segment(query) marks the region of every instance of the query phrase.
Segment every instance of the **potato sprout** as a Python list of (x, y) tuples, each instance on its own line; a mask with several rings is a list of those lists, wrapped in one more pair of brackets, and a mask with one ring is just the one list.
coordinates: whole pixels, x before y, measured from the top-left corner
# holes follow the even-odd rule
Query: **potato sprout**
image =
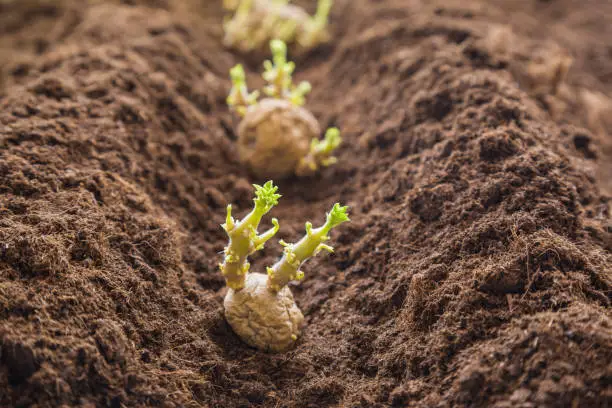
[(331, 154), (338, 147), (341, 142), (340, 131), (336, 128), (329, 128), (326, 133), (324, 140), (317, 140), (313, 139), (311, 142), (310, 149), (307, 155), (301, 159), (299, 164), (296, 170), (296, 174), (300, 176), (310, 174), (316, 172), (320, 164), (325, 167), (337, 163), (337, 158)]
[(284, 248), (282, 258), (272, 266), (267, 268), (267, 274), (249, 272), (250, 265), (247, 259), (249, 255), (262, 248), (265, 243), (277, 233), (279, 226), (277, 219), (272, 219), (273, 227), (261, 235), (256, 232), (261, 219), (278, 201), (277, 187), (269, 181), (262, 186), (255, 185), (254, 209), (238, 222), (231, 217), (231, 205), (228, 206), (226, 222), (222, 226), (229, 236), (229, 243), (225, 250), (224, 260), (220, 267), (229, 288), (224, 301), (225, 317), (235, 333), (246, 343), (261, 350), (278, 352), (287, 350), (294, 345), (300, 334), (304, 316), (296, 304), (292, 294), (287, 285), (290, 281), (304, 279), (304, 273), (299, 269), (307, 259), (318, 254), (322, 249), (332, 253), (334, 248), (324, 243), (330, 239), (329, 234), (332, 229), (344, 222), (349, 221), (347, 208), (336, 203), (327, 215), (325, 224), (315, 229), (310, 222), (306, 223), (306, 235), (296, 243), (290, 244), (280, 241)]
[(273, 57), (271, 61), (265, 61), (263, 77), (267, 83), (262, 92), (269, 97), (258, 101), (259, 91), (249, 93), (243, 67), (238, 65), (231, 69), (230, 74), (233, 85), (227, 99), (228, 107), (243, 117), (238, 127), (238, 152), (241, 160), (258, 176), (264, 178), (281, 178), (295, 174), (302, 176), (313, 174), (320, 168), (337, 162), (332, 153), (341, 143), (340, 130), (333, 128), (328, 130), (323, 140), (318, 140), (321, 130), (315, 117), (303, 107), (306, 101), (306, 96), (311, 90), (311, 85), (306, 80), (295, 86), (292, 76), (295, 69), (295, 64), (287, 60), (287, 47), (283, 41), (273, 40), (270, 44)]
[(233, 16), (225, 21), (224, 26), (225, 35), (224, 40), (224, 45), (246, 52), (256, 49), (261, 49), (270, 39), (278, 39), (288, 43), (297, 43), (300, 50), (308, 50), (329, 41), (331, 37), (327, 29), (329, 13), (333, 4), (333, 0), (319, 0), (315, 15), (311, 16), (298, 6), (289, 4), (289, 0), (224, 0), (224, 7), (229, 11), (234, 12)]

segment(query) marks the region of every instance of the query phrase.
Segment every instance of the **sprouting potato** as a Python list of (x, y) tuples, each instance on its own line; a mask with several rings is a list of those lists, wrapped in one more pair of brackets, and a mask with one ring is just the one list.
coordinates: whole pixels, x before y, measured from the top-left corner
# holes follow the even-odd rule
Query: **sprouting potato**
[(306, 95), (311, 91), (311, 85), (305, 81), (297, 85), (293, 84), (292, 75), (296, 64), (287, 61), (287, 48), (285, 43), (279, 40), (274, 40), (270, 42), (273, 59), (264, 63), (265, 70), (263, 76), (268, 84), (262, 91), (268, 97), (258, 102), (259, 91), (249, 93), (243, 66), (237, 65), (229, 72), (233, 85), (227, 99), (228, 106), (243, 118), (238, 127), (238, 150), (241, 161), (250, 168), (253, 173), (260, 177), (271, 178), (280, 178), (292, 175), (306, 176), (317, 172), (319, 168), (328, 166), (338, 161), (332, 154), (342, 141), (338, 128), (329, 128), (323, 140), (318, 139), (321, 132), (317, 119), (304, 107)]
[(316, 14), (311, 16), (298, 6), (289, 4), (289, 0), (224, 0), (224, 7), (228, 10), (234, 12), (233, 16), (225, 21), (224, 26), (225, 35), (223, 41), (226, 46), (246, 52), (256, 49), (261, 49), (269, 40), (278, 39), (288, 43), (297, 43), (299, 50), (308, 50), (329, 41), (331, 37), (327, 29), (329, 12), (332, 6), (333, 0), (319, 0)]
[(272, 266), (267, 268), (267, 273), (251, 273), (248, 256), (263, 248), (264, 244), (275, 235), (279, 228), (278, 220), (272, 219), (273, 227), (259, 236), (257, 230), (263, 216), (275, 206), (281, 196), (275, 192), (279, 189), (270, 180), (262, 186), (255, 185), (254, 209), (239, 221), (234, 220), (231, 214), (232, 206), (228, 205), (226, 221), (222, 226), (228, 235), (230, 241), (224, 251), (224, 259), (220, 267), (229, 288), (224, 301), (225, 317), (235, 333), (246, 343), (261, 350), (279, 352), (284, 351), (292, 347), (299, 337), (304, 318), (287, 285), (290, 281), (304, 279), (304, 274), (300, 269), (305, 260), (317, 254), (322, 250), (333, 252), (333, 248), (324, 243), (330, 239), (329, 231), (348, 220), (348, 208), (335, 204), (327, 215), (325, 224), (318, 228), (313, 228), (312, 223), (306, 222), (306, 235), (296, 243), (289, 244), (281, 240), (284, 255)]

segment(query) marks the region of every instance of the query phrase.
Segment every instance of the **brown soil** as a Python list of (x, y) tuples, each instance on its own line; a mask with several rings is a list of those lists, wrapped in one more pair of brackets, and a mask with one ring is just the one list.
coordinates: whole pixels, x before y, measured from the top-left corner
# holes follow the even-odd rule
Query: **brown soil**
[[(3, 86), (0, 105), (0, 406), (325, 407), (447, 406), (544, 407), (606, 407), (612, 405), (612, 222), (610, 211), (612, 132), (612, 6), (607, 0), (503, 1), (336, 0), (332, 18), (335, 42), (298, 59), (298, 80), (309, 79), (315, 87), (307, 105), (324, 126), (340, 126), (346, 142), (339, 151), (339, 164), (310, 179), (279, 181), (282, 200), (272, 214), (281, 221), (280, 238), (297, 239), (306, 220), (318, 221), (333, 201), (351, 204), (353, 222), (334, 233), (335, 255), (309, 261), (304, 282), (292, 289), (308, 323), (295, 351), (268, 355), (245, 346), (232, 332), (222, 316), (223, 280), (216, 266), (226, 239), (221, 229), (226, 203), (234, 203), (240, 216), (250, 205), (252, 178), (237, 161), (235, 121), (223, 102), (229, 88), (227, 69), (247, 57), (254, 79), (264, 55), (240, 57), (219, 45), (221, 11), (216, 1), (88, 1), (0, 1), (0, 50)], [(253, 270), (261, 270), (281, 253), (275, 243), (253, 260)], [(566, 54), (575, 57), (566, 77)]]

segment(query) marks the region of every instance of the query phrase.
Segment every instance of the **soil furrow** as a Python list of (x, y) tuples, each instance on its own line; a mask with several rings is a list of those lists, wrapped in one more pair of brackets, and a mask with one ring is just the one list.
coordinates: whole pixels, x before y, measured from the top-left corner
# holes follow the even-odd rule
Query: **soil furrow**
[[(610, 85), (602, 61), (590, 63), (569, 33), (579, 33), (602, 51), (606, 45), (582, 23), (590, 18), (570, 11), (575, 1), (558, 1), (556, 9), (524, 3), (522, 11), (505, 2), (337, 1), (333, 12), (334, 42), (308, 55), (297, 56), (298, 78), (314, 83), (307, 105), (324, 126), (339, 126), (344, 136), (338, 164), (311, 178), (278, 180), (283, 198), (271, 214), (281, 222), (279, 237), (291, 242), (303, 234), (305, 220), (318, 224), (334, 201), (350, 204), (352, 222), (334, 232), (336, 254), (313, 259), (304, 267), (306, 278), (292, 289), (307, 321), (303, 337), (290, 353), (266, 354), (247, 347), (232, 332), (222, 316), (223, 279), (217, 268), (226, 238), (220, 227), (229, 202), (240, 217), (251, 205), (253, 178), (237, 159), (233, 130), (238, 123), (226, 107), (229, 67), (245, 59), (254, 87), (264, 53), (238, 56), (219, 45), (221, 5), (203, 5), (198, 1), (92, 1), (80, 6), (67, 0), (37, 7), (7, 1), (0, 9), (8, 37), (1, 41), (3, 78), (0, 105), (0, 364), (0, 406), (194, 406), (382, 407), (389, 406), (604, 407), (610, 404), (612, 233), (608, 187), (610, 128), (606, 113)], [(281, 254), (280, 245), (272, 243), (252, 260), (252, 270), (261, 271)], [(580, 74), (562, 75), (565, 53), (574, 54)], [(539, 17), (565, 28), (550, 36), (536, 25)], [(55, 27), (41, 48), (39, 27)]]

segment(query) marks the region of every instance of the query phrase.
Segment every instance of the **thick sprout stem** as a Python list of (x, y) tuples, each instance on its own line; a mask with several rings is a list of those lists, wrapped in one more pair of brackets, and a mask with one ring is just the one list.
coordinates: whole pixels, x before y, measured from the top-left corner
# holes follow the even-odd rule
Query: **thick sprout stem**
[(228, 204), (226, 222), (222, 225), (229, 238), (229, 242), (224, 251), (224, 260), (220, 268), (226, 280), (227, 286), (235, 290), (243, 289), (245, 283), (245, 278), (250, 266), (247, 260), (248, 256), (258, 250), (262, 249), (265, 243), (275, 235), (279, 228), (278, 220), (272, 219), (273, 227), (261, 235), (257, 235), (257, 229), (262, 218), (270, 209), (278, 203), (279, 194), (275, 194), (278, 188), (270, 180), (262, 186), (255, 185), (254, 209), (237, 223), (231, 215), (232, 206)]
[(229, 107), (237, 112), (243, 117), (246, 113), (248, 106), (256, 104), (260, 93), (257, 91), (250, 93), (248, 91), (245, 72), (242, 65), (238, 64), (230, 70), (230, 76), (232, 83), (232, 87), (227, 98), (227, 103)]
[(305, 103), (305, 97), (312, 89), (311, 84), (307, 81), (303, 81), (297, 86), (292, 89), (289, 96), (289, 100), (293, 105), (298, 106), (303, 106)]
[(270, 42), (270, 46), (273, 56), (272, 61), (268, 60), (264, 62), (264, 69), (263, 78), (270, 84), (264, 88), (264, 93), (271, 97), (287, 100), (296, 106), (301, 106), (305, 104), (305, 96), (311, 91), (312, 87), (310, 83), (306, 81), (301, 82), (298, 86), (293, 84), (292, 75), (295, 69), (295, 65), (292, 61), (287, 61), (287, 46), (284, 41), (277, 39)]
[(264, 88), (264, 93), (271, 97), (282, 99), (289, 98), (291, 89), (293, 88), (292, 75), (295, 69), (295, 63), (287, 61), (287, 46), (284, 41), (276, 39), (270, 42), (270, 48), (273, 56), (272, 61), (268, 60), (264, 61), (264, 66), (265, 70), (262, 77), (270, 84)]
[(305, 226), (306, 230), (306, 234), (301, 240), (294, 244), (288, 244), (282, 241), (280, 242), (284, 247), (283, 255), (281, 259), (271, 267), (267, 267), (268, 279), (267, 287), (276, 293), (293, 280), (301, 280), (304, 275), (300, 270), (300, 267), (305, 260), (317, 254), (322, 250), (333, 252), (333, 248), (323, 242), (329, 240), (328, 233), (335, 227), (344, 222), (349, 221), (348, 212), (348, 207), (336, 203), (327, 215), (326, 221), (320, 228), (313, 229), (311, 222), (307, 222)]
[(223, 0), (223, 8), (226, 10), (231, 11), (235, 11), (239, 6), (241, 2), (241, 0)]
[(235, 10), (233, 17), (225, 20), (223, 24), (225, 34), (223, 40), (226, 45), (239, 44), (250, 44), (252, 40), (250, 33), (249, 27), (251, 24), (251, 15), (253, 8), (253, 0), (224, 0), (224, 7), (229, 10)]
[(333, 4), (333, 0), (319, 0), (316, 12), (312, 19), (318, 27), (325, 27), (327, 24), (330, 11)]
[(299, 34), (297, 40), (300, 45), (301, 46), (307, 49), (313, 48), (319, 44), (327, 42), (330, 36), (328, 30), (327, 32), (328, 19), (331, 8), (333, 4), (333, 0), (319, 0), (316, 14), (307, 20), (304, 24), (302, 30)]

